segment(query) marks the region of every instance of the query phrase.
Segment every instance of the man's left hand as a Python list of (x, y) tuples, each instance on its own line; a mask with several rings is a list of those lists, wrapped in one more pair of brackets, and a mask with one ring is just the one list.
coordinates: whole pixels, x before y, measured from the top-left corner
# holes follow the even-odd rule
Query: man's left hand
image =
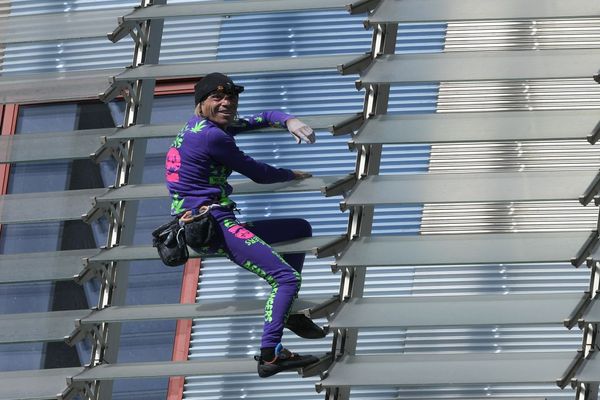
[(296, 118), (292, 118), (286, 121), (286, 125), (289, 132), (293, 135), (295, 140), (298, 145), (303, 141), (310, 144), (315, 143), (316, 139), (315, 133), (312, 128)]

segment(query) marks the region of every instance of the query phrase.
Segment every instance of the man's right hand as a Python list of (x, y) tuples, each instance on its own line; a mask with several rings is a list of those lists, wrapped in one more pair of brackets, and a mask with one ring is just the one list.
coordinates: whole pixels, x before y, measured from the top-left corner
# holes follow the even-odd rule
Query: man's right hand
[(295, 178), (293, 179), (298, 180), (305, 179), (309, 178), (313, 176), (311, 173), (303, 171), (297, 170), (293, 170), (292, 173), (293, 171)]

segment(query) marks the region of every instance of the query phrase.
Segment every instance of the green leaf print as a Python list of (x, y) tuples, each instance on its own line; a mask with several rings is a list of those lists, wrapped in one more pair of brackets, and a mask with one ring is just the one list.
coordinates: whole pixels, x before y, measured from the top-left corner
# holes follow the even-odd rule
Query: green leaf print
[(179, 133), (173, 141), (171, 145), (171, 147), (180, 148), (183, 142), (183, 135)]
[(199, 122), (197, 122), (191, 129), (190, 127), (190, 131), (194, 133), (198, 133), (204, 128), (206, 121), (207, 120), (203, 120)]
[(179, 214), (185, 211), (183, 207), (184, 199), (182, 198), (180, 199), (178, 194), (174, 194), (172, 198), (171, 209), (171, 213), (174, 214)]

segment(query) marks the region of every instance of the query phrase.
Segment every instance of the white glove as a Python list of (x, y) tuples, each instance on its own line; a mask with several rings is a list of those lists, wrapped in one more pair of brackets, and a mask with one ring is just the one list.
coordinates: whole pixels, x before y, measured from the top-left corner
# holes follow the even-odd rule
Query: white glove
[(286, 125), (289, 132), (293, 135), (295, 139), (297, 144), (299, 144), (303, 141), (307, 143), (314, 143), (316, 140), (315, 134), (312, 128), (296, 118), (292, 118), (286, 121)]

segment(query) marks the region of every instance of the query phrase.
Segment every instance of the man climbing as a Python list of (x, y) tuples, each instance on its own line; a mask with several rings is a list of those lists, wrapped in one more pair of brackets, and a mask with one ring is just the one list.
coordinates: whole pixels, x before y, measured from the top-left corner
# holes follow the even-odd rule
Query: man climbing
[(238, 94), (245, 88), (234, 84), (230, 78), (220, 73), (210, 73), (195, 85), (195, 114), (175, 138), (166, 156), (166, 179), (172, 202), (171, 213), (181, 218), (207, 208), (218, 224), (219, 236), (208, 246), (195, 246), (193, 237), (186, 237), (189, 246), (199, 253), (224, 253), (235, 263), (264, 279), (272, 288), (266, 303), (260, 356), (257, 356), (259, 377), (267, 377), (285, 370), (300, 368), (318, 361), (317, 357), (293, 353), (283, 347), (281, 342), (284, 326), (303, 338), (322, 338), (326, 333), (303, 314), (290, 314), (292, 304), (300, 288), (304, 254), (296, 254), (281, 256), (270, 247), (270, 243), (308, 237), (312, 236), (311, 225), (303, 219), (277, 219), (240, 223), (234, 215), (235, 204), (229, 197), (233, 190), (226, 180), (234, 170), (259, 183), (274, 183), (308, 178), (313, 175), (306, 172), (275, 167), (253, 159), (242, 152), (235, 143), (234, 135), (238, 132), (270, 126), (287, 128), (298, 142), (315, 143), (314, 130), (293, 116), (279, 111), (267, 111), (246, 119), (237, 119)]

